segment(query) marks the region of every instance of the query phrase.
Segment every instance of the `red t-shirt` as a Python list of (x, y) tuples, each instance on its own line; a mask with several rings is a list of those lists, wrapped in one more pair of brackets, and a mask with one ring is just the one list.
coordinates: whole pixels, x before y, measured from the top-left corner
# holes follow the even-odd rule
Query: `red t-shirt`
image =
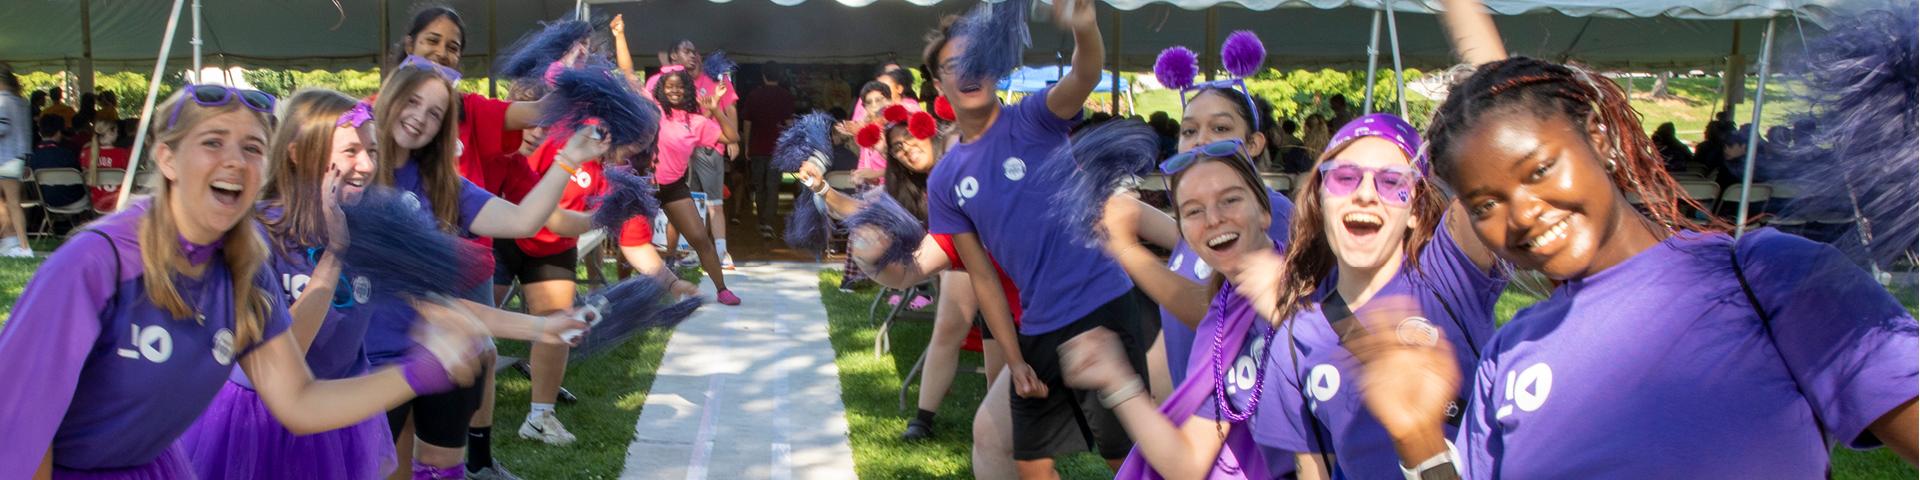
[(652, 244), (653, 234), (652, 225), (653, 217), (634, 217), (624, 224), (621, 230), (618, 245), (624, 247), (647, 246)]
[[(597, 161), (589, 161), (579, 167), (565, 186), (558, 208), (578, 212), (587, 210), (588, 200), (601, 194), (606, 188), (601, 163)], [(534, 237), (515, 240), (517, 246), (529, 256), (544, 257), (560, 254), (576, 245), (577, 237), (563, 237), (543, 227)], [(564, 146), (565, 138), (549, 137), (531, 156), (526, 158), (526, 167), (542, 176), (554, 164), (556, 155)], [(525, 182), (516, 182), (508, 187), (508, 199), (519, 202), (541, 177), (529, 175), (524, 177), (533, 180)]]
[(489, 184), (485, 176), (487, 162), (519, 149), (522, 137), (520, 130), (505, 130), (506, 113), (512, 102), (490, 99), (481, 95), (464, 92), (461, 96), (461, 117), (458, 127), (458, 136), (463, 145), (458, 168), (461, 175), (477, 185)]
[[(90, 149), (80, 151), (83, 158), (83, 165), (87, 168), (103, 168), (124, 169), (128, 166), (130, 150), (116, 147), (102, 147), (98, 159), (86, 158), (92, 155)], [(89, 187), (91, 201), (97, 211), (113, 211), (118, 199), (119, 184), (95, 186)]]

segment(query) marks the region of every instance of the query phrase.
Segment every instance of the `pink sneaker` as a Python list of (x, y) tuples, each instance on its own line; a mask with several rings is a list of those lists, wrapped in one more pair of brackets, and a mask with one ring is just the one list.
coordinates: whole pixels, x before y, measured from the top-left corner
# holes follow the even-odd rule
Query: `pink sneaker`
[(724, 305), (733, 306), (737, 306), (741, 304), (741, 299), (729, 290), (720, 290), (716, 296), (717, 302)]

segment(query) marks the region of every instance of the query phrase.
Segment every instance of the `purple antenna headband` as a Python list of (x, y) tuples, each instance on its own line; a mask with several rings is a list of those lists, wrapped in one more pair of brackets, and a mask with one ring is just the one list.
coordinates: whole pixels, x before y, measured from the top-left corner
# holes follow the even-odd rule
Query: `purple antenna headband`
[(1421, 155), (1423, 143), (1417, 130), (1404, 120), (1392, 114), (1380, 113), (1372, 113), (1355, 119), (1340, 128), (1330, 140), (1328, 150), (1337, 150), (1362, 137), (1377, 137), (1391, 142), (1407, 156), (1425, 176), (1428, 172), (1426, 159)]

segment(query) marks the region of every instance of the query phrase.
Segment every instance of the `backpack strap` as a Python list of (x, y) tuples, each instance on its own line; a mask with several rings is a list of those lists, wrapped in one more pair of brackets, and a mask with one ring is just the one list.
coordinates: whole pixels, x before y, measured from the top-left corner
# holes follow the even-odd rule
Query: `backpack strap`
[[(1800, 384), (1792, 366), (1784, 357), (1784, 351), (1780, 349), (1776, 336), (1772, 328), (1772, 316), (1763, 308), (1744, 271), (1738, 255), (1738, 243), (1737, 239), (1730, 252), (1731, 264), (1745, 296), (1751, 308), (1761, 321), (1762, 332), (1779, 355), (1782, 365), (1789, 374), (1790, 380), (1809, 408), (1823, 443), (1828, 442), (1829, 436), (1819, 411), (1815, 406), (1811, 397)], [(1828, 465), (1827, 477), (1832, 478), (1831, 465)]]
[[(113, 255), (113, 266), (114, 270), (113, 285), (118, 285), (122, 271), (121, 255), (116, 244), (112, 238), (103, 232), (88, 228), (85, 232), (96, 234), (106, 242), (110, 249)], [(114, 306), (118, 298), (118, 291), (116, 286), (115, 292), (109, 299), (109, 307)]]

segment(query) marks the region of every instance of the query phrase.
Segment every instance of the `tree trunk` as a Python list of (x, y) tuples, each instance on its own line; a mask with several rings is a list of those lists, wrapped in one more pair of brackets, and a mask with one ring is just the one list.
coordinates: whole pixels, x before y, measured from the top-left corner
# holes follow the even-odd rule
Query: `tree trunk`
[(1672, 72), (1661, 72), (1652, 87), (1650, 95), (1654, 98), (1668, 98), (1673, 96), (1667, 88), (1672, 77)]

